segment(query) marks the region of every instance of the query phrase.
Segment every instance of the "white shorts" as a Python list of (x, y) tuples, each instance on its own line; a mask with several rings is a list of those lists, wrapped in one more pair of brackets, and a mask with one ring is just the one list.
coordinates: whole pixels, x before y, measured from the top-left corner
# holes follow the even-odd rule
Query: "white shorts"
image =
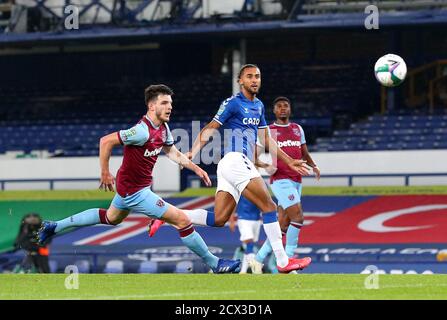
[(250, 220), (238, 219), (237, 222), (240, 234), (240, 241), (244, 241), (246, 240), (253, 239), (253, 242), (257, 242), (259, 238), (261, 224), (261, 220)]
[(231, 194), (237, 203), (238, 203), (241, 194), (252, 178), (262, 177), (250, 159), (246, 156), (239, 152), (228, 152), (219, 162), (217, 168), (217, 186), (216, 193), (219, 191), (225, 191)]

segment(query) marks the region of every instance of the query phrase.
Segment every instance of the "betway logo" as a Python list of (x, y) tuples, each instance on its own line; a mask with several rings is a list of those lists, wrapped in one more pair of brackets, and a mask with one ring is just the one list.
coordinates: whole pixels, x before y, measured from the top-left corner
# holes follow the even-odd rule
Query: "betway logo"
[(146, 157), (151, 157), (156, 156), (161, 153), (162, 147), (161, 147), (159, 148), (158, 148), (152, 151), (150, 151), (146, 149), (144, 155)]
[(300, 141), (299, 141), (285, 140), (287, 141), (282, 141), (278, 142), (278, 146), (281, 148), (284, 147), (288, 147), (297, 146), (297, 147), (301, 145)]

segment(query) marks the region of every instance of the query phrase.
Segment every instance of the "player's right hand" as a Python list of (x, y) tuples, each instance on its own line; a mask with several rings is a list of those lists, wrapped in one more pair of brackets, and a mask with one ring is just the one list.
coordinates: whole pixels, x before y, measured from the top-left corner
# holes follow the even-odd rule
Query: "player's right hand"
[(192, 160), (193, 156), (192, 158), (192, 152), (189, 152), (185, 153), (186, 157), (190, 160)]
[(106, 191), (114, 191), (114, 187), (115, 179), (111, 173), (109, 172), (105, 172), (101, 174), (100, 186), (99, 189)]
[(301, 160), (295, 159), (289, 163), (289, 167), (293, 169), (303, 176), (307, 176), (311, 174), (310, 173), (311, 168), (307, 165), (305, 160)]

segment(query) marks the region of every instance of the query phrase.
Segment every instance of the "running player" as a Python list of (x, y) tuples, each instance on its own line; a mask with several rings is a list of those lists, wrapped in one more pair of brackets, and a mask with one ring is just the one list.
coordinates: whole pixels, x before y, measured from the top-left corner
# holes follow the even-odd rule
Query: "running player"
[(259, 137), (261, 145), (265, 146), (273, 156), (282, 160), (287, 166), (303, 175), (309, 174), (305, 161), (292, 158), (282, 151), (270, 136), (264, 116), (264, 104), (256, 97), (261, 85), (261, 75), (260, 70), (256, 65), (248, 64), (241, 67), (237, 80), (241, 89), (239, 93), (225, 100), (221, 105), (213, 120), (204, 127), (195, 141), (191, 150), (188, 155), (192, 160), (208, 142), (215, 131), (224, 124), (231, 134), (226, 134), (225, 154), (218, 164), (217, 169), (217, 186), (215, 198), (215, 208), (213, 213), (202, 209), (184, 211), (190, 216), (193, 223), (198, 225), (220, 227), (224, 226), (232, 214), (241, 195), (254, 204), (262, 212), (264, 229), (271, 245), (277, 261), (278, 271), (282, 273), (288, 273), (294, 270), (300, 270), (308, 266), (312, 260), (308, 257), (301, 259), (288, 258), (282, 243), (281, 230), (277, 218), (277, 206), (273, 201), (265, 183), (253, 163), (257, 138)]
[(147, 113), (134, 127), (109, 134), (101, 138), (99, 155), (101, 171), (101, 189), (113, 191), (115, 180), (109, 170), (109, 161), (113, 147), (124, 144), (124, 157), (116, 179), (117, 191), (108, 209), (90, 209), (56, 222), (44, 221), (37, 234), (38, 242), (44, 242), (48, 238), (68, 228), (101, 224), (117, 225), (125, 219), (130, 211), (144, 214), (152, 218), (160, 219), (171, 224), (178, 229), (182, 242), (195, 253), (216, 273), (237, 273), (240, 268), (240, 260), (228, 260), (220, 259), (212, 254), (199, 234), (195, 231), (190, 219), (183, 211), (168, 203), (151, 191), (152, 179), (152, 172), (159, 154), (163, 150), (171, 160), (186, 168), (191, 170), (201, 178), (206, 185), (210, 186), (211, 182), (206, 172), (192, 162), (174, 146), (174, 141), (167, 123), (170, 119), (172, 107), (172, 90), (164, 85), (152, 85), (145, 89), (145, 101), (147, 108)]
[[(298, 244), (299, 234), (304, 222), (303, 211), (301, 204), (302, 176), (296, 171), (290, 169), (281, 159), (277, 159), (277, 169), (270, 178), (271, 189), (278, 202), (279, 221), (283, 233), (286, 233), (286, 245), (285, 250), (288, 256), (292, 257)], [(279, 147), (287, 154), (294, 159), (303, 159), (312, 169), (318, 181), (320, 178), (320, 170), (313, 160), (307, 148), (304, 131), (300, 125), (289, 121), (291, 114), (291, 105), (290, 100), (286, 97), (278, 97), (273, 101), (276, 121), (269, 126), (272, 136), (277, 142)], [(262, 263), (267, 256), (273, 249), (267, 240), (256, 255), (255, 259), (249, 261), (253, 273), (262, 273)], [(256, 164), (267, 169), (270, 166), (258, 160)]]
[(258, 241), (260, 232), (261, 224), (261, 213), (259, 209), (253, 204), (242, 196), (241, 197), (236, 208), (235, 213), (236, 214), (232, 216), (237, 216), (237, 225), (239, 230), (240, 236), (240, 240), (244, 248), (244, 253), (240, 273), (247, 273), (249, 265), (249, 261), (255, 258), (254, 249), (255, 243)]

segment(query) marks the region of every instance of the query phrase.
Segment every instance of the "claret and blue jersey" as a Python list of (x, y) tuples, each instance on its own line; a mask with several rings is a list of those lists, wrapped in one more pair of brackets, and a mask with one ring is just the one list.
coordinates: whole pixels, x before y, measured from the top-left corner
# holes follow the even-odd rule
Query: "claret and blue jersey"
[(260, 100), (256, 98), (252, 101), (247, 98), (240, 92), (239, 93), (225, 100), (221, 105), (213, 120), (224, 126), (223, 129), (231, 129), (231, 134), (224, 134), (225, 142), (225, 148), (224, 153), (226, 154), (230, 152), (240, 152), (246, 155), (249, 159), (254, 160), (254, 153), (256, 145), (258, 129), (263, 128), (267, 128), (268, 126), (265, 120), (265, 109), (263, 104)]

